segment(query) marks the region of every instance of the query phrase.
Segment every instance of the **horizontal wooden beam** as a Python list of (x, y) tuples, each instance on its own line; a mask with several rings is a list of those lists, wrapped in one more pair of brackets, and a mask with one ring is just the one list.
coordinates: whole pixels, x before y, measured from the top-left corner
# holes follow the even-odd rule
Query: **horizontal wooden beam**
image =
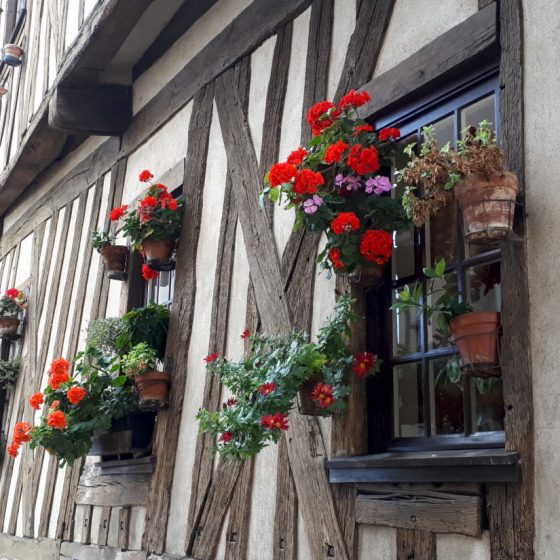
[(52, 539), (42, 539), (22, 538), (0, 533), (0, 553), (2, 558), (8, 558), (12, 560), (59, 560), (60, 541)]
[(144, 505), (147, 503), (147, 499), (150, 477), (149, 473), (140, 473), (124, 475), (104, 475), (85, 480), (78, 488), (75, 498), (75, 504), (103, 506), (110, 507)]
[(113, 547), (92, 545), (88, 546), (77, 542), (62, 542), (60, 550), (60, 560), (76, 560), (74, 559), (84, 560), (146, 560), (148, 554), (143, 551), (122, 551), (118, 548)]

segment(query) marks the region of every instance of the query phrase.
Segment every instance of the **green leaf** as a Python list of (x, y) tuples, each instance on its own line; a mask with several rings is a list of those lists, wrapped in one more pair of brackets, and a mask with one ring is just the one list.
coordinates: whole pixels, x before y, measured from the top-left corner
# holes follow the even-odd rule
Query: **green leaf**
[(114, 387), (118, 387), (122, 386), (126, 383), (127, 379), (127, 376), (125, 375), (120, 375), (112, 380), (112, 384)]
[(280, 188), (276, 187), (277, 188), (271, 188), (269, 192), (268, 193), (269, 198), (275, 203), (280, 199)]

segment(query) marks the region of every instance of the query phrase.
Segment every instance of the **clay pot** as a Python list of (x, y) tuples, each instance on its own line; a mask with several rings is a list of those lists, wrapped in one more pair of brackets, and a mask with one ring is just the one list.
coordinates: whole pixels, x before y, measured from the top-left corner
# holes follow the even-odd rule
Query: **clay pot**
[(463, 225), (464, 235), (467, 243), (480, 244), (495, 243), (507, 237), (512, 230), (516, 198), (519, 191), (519, 183), (516, 175), (510, 172), (504, 172), (487, 177), (479, 175), (468, 175), (463, 182), (455, 187), (456, 196), (463, 215)]
[(299, 412), (304, 415), (320, 416), (324, 416), (324, 410), (320, 407), (318, 402), (313, 400), (312, 397), (313, 390), (317, 384), (323, 382), (323, 377), (321, 374), (317, 374), (312, 377), (303, 383), (298, 392), (298, 404)]
[(126, 266), (127, 268), (127, 260), (129, 253), (127, 246), (113, 245), (107, 245), (101, 249), (100, 253), (102, 257), (107, 275), (110, 279), (117, 280), (125, 280), (127, 277)]
[(0, 98), (8, 93), (8, 89), (4, 87), (0, 87)]
[(372, 263), (372, 266), (364, 267), (358, 266), (354, 272), (344, 274), (344, 281), (348, 284), (370, 289), (377, 289), (383, 285), (384, 277), (384, 266), (380, 266)]
[(2, 59), (4, 63), (10, 66), (16, 67), (21, 65), (24, 52), (22, 48), (18, 45), (14, 44), (6, 44), (3, 48), (3, 55)]
[(162, 404), (166, 403), (168, 399), (169, 387), (171, 377), (169, 373), (155, 371), (142, 375), (138, 375), (133, 378), (139, 391), (141, 400), (144, 401), (158, 401)]
[(16, 334), (18, 328), (20, 323), (20, 319), (13, 317), (0, 317), (0, 336), (7, 336)]
[(500, 321), (500, 314), (496, 312), (470, 312), (454, 318), (450, 321), (450, 330), (460, 355), (465, 366), (472, 366), (472, 369), (484, 375), (499, 375), (498, 364), (498, 337)]
[(175, 246), (175, 240), (169, 239), (155, 239), (151, 236), (143, 240), (142, 247), (145, 255), (146, 263), (151, 269), (162, 271), (175, 269), (175, 262), (171, 259)]

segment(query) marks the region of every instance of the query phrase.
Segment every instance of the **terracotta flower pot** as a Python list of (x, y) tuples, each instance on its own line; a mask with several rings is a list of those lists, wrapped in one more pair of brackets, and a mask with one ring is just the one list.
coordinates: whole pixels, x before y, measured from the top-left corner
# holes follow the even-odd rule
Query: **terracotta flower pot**
[(474, 370), (490, 375), (497, 375), (498, 355), (498, 337), (500, 321), (500, 314), (496, 312), (470, 312), (454, 318), (450, 321), (450, 330), (464, 365), (471, 365)]
[(24, 52), (22, 48), (18, 45), (14, 44), (6, 44), (3, 48), (3, 56), (2, 58), (3, 62), (10, 66), (17, 66), (21, 65)]
[(4, 87), (0, 87), (0, 97), (6, 95), (8, 93), (8, 89)]
[(175, 264), (171, 257), (175, 248), (175, 240), (169, 239), (153, 239), (151, 236), (143, 240), (142, 245), (145, 256), (146, 262), (152, 269), (162, 271), (167, 270), (171, 270), (175, 268)]
[(357, 267), (355, 271), (351, 273), (344, 273), (344, 279), (346, 283), (364, 288), (376, 289), (382, 286), (384, 281), (384, 266), (374, 264), (366, 267), (361, 266)]
[(107, 275), (110, 279), (117, 280), (124, 280), (127, 278), (127, 274), (126, 270), (129, 251), (126, 246), (114, 245), (107, 245), (101, 249), (100, 253), (102, 257)]
[(508, 236), (512, 229), (515, 210), (515, 202), (519, 189), (519, 183), (516, 175), (510, 172), (503, 172), (486, 178), (480, 175), (468, 175), (463, 182), (455, 187), (456, 196), (463, 215), (463, 225), (465, 238), (468, 243), (494, 243)]
[(13, 335), (16, 333), (20, 323), (20, 319), (13, 317), (0, 317), (0, 336)]
[(133, 378), (139, 391), (141, 400), (144, 401), (158, 401), (163, 404), (167, 402), (171, 377), (169, 373), (155, 371), (142, 375), (138, 375)]

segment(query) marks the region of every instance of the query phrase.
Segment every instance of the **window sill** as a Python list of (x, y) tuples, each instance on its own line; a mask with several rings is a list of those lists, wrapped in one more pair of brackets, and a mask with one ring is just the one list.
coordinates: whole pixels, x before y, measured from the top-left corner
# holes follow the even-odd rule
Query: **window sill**
[(501, 449), (478, 449), (469, 451), (459, 450), (412, 452), (397, 452), (351, 457), (341, 457), (328, 461), (326, 466), (329, 471), (329, 482), (334, 483), (429, 482), (437, 483), (452, 482), (476, 482), (480, 483), (515, 482), (520, 479), (520, 458), (518, 453)]
[(155, 461), (155, 456), (149, 456), (147, 457), (137, 458), (122, 460), (102, 461), (95, 463), (95, 467), (99, 467), (101, 475), (130, 474), (136, 474), (153, 473)]

